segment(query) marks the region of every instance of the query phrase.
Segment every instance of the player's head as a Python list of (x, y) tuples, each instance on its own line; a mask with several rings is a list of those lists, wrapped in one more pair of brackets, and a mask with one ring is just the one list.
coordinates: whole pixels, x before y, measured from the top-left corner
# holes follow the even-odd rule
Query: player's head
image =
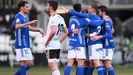
[(78, 12), (81, 12), (82, 8), (81, 4), (79, 3), (77, 3), (73, 5), (73, 9)]
[(88, 13), (92, 14), (90, 13), (96, 13), (98, 8), (97, 5), (93, 4), (90, 4), (88, 7)]
[(24, 1), (20, 1), (22, 2), (19, 2), (18, 7), (19, 11), (23, 12), (24, 14), (28, 14), (29, 10), (29, 6), (28, 2)]
[(57, 1), (53, 0), (49, 0), (47, 3), (47, 10), (48, 12), (55, 11), (57, 10), (58, 6), (58, 5)]
[(104, 5), (102, 5), (98, 7), (98, 11), (100, 16), (103, 16), (104, 14), (107, 15), (108, 14), (108, 10), (106, 6)]

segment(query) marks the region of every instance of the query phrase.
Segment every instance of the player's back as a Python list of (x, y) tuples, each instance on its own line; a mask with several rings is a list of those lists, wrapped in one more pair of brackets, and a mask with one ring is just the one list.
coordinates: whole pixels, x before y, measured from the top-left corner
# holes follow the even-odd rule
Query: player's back
[[(97, 33), (99, 36), (99, 34), (101, 30), (101, 26), (96, 27), (92, 26), (89, 26), (88, 29), (88, 33), (90, 34)], [(91, 38), (88, 38), (88, 44), (91, 45), (101, 43), (101, 40), (100, 39), (94, 42)], [(97, 21), (101, 19), (98, 15), (90, 15), (90, 20)]]
[(25, 26), (19, 29), (17, 29), (15, 28), (17, 24), (23, 24), (28, 22), (28, 17), (22, 14), (23, 13), (18, 13), (15, 17), (14, 21), (13, 25), (14, 23), (15, 35), (15, 48), (30, 48), (30, 41), (29, 34), (29, 30), (28, 26)]
[[(69, 23), (69, 27), (68, 30), (70, 34), (70, 38), (69, 45), (71, 46), (75, 46), (76, 48), (76, 46), (80, 47), (84, 47), (85, 45), (85, 36), (84, 38), (85, 31), (85, 27), (86, 21), (85, 23), (85, 18), (81, 18), (74, 16), (73, 15), (70, 19)], [(76, 28), (80, 31), (79, 32), (78, 34), (73, 34), (72, 31), (73, 29), (77, 29)]]
[[(114, 48), (115, 47), (113, 37), (108, 37), (109, 38), (105, 38), (101, 39), (103, 46), (103, 48)], [(113, 25), (112, 19), (110, 22), (103, 22), (105, 23), (101, 26), (102, 28), (100, 34), (102, 35), (107, 34), (107, 31), (108, 31), (109, 33), (109, 29), (108, 30), (106, 30), (108, 29), (106, 28), (110, 28), (111, 32), (110, 36), (111, 35), (112, 36), (113, 35), (112, 31)], [(111, 19), (108, 15), (107, 18)]]
[(66, 27), (65, 21), (64, 21), (63, 17), (59, 16), (61, 15), (56, 14), (52, 16), (49, 18), (49, 21), (47, 29), (46, 37), (48, 40), (49, 33), (50, 35), (51, 27), (52, 25), (56, 26), (57, 30), (56, 28), (56, 33), (55, 34), (49, 43), (48, 47), (55, 49), (60, 49), (61, 48), (60, 44), (59, 39), (63, 30), (63, 27)]

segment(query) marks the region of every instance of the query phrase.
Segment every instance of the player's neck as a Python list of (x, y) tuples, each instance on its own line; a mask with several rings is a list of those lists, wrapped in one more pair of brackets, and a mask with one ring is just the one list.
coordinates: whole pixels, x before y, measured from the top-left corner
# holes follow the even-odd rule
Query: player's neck
[(50, 15), (52, 16), (56, 14), (56, 11), (51, 10)]
[(90, 13), (93, 15), (96, 15), (95, 11), (94, 13)]
[(22, 11), (20, 11), (21, 14), (25, 16), (26, 14)]
[(103, 17), (104, 18), (105, 18), (109, 15), (104, 14)]

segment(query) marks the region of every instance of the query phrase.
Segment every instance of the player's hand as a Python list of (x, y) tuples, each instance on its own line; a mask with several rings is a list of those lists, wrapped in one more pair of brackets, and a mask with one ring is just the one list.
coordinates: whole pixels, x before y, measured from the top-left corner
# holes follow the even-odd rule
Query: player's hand
[(35, 20), (28, 22), (28, 25), (37, 24), (38, 22), (38, 20)]
[(45, 45), (46, 48), (48, 46), (48, 42), (46, 42)]
[(99, 36), (95, 35), (97, 36), (93, 36), (90, 38), (94, 41), (98, 41), (97, 40), (101, 39), (101, 36)]
[(91, 36), (87, 33), (85, 33), (85, 37), (88, 38)]
[(42, 36), (43, 38), (44, 36), (45, 35), (43, 31), (40, 30), (39, 32)]
[(68, 10), (64, 7), (62, 5), (61, 9), (65, 12), (63, 13), (68, 13)]
[(72, 32), (74, 34), (79, 34), (79, 30), (76, 28), (77, 29), (73, 29)]
[(106, 21), (109, 22), (113, 21), (109, 18), (102, 18)]

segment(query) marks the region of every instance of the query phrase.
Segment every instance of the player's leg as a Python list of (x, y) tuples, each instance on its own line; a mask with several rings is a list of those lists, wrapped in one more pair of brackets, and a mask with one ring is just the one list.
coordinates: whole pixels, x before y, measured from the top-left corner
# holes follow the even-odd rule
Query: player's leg
[(58, 68), (58, 65), (60, 53), (60, 49), (57, 49), (53, 50), (49, 50), (45, 51), (47, 52), (48, 66), (51, 70), (52, 71), (52, 75), (60, 75), (60, 72)]
[(95, 68), (96, 68), (98, 75), (104, 75), (104, 70), (102, 65), (101, 67), (100, 60), (100, 52), (102, 49), (102, 44), (94, 44), (96, 45), (92, 45), (90, 51), (90, 61), (91, 59), (93, 63)]
[(73, 64), (74, 60), (73, 58), (68, 58), (67, 61), (67, 65), (65, 67), (64, 71), (64, 75), (70, 75)]
[(104, 49), (103, 53), (104, 51), (103, 63), (106, 69), (106, 71), (108, 74), (109, 75), (115, 75), (115, 73), (114, 69), (112, 65), (112, 61), (113, 55), (114, 50), (112, 49)]
[(31, 68), (29, 67), (33, 66), (33, 62), (32, 58), (33, 60), (31, 52), (29, 48), (25, 48), (23, 49), (16, 49), (17, 62), (18, 61), (19, 61), (20, 69), (17, 71), (16, 71), (14, 75), (26, 75), (26, 72)]
[(95, 68), (92, 62), (88, 60), (89, 61), (85, 61), (84, 64), (84, 75), (93, 75), (93, 72)]
[(83, 47), (78, 47), (76, 51), (76, 54), (77, 58), (76, 56), (77, 66), (76, 71), (76, 75), (84, 75), (84, 65), (83, 67), (84, 63), (85, 59), (86, 59), (85, 48)]
[(86, 49), (86, 59), (84, 63), (84, 75), (93, 75), (94, 68), (95, 68), (93, 64), (90, 60), (89, 56), (90, 52), (89, 49), (90, 51), (91, 46), (88, 46)]
[(71, 50), (68, 51), (67, 60), (67, 65), (65, 67), (64, 71), (64, 75), (70, 75), (71, 70), (73, 65), (74, 59), (76, 57), (75, 53), (76, 51), (70, 48), (69, 49)]

